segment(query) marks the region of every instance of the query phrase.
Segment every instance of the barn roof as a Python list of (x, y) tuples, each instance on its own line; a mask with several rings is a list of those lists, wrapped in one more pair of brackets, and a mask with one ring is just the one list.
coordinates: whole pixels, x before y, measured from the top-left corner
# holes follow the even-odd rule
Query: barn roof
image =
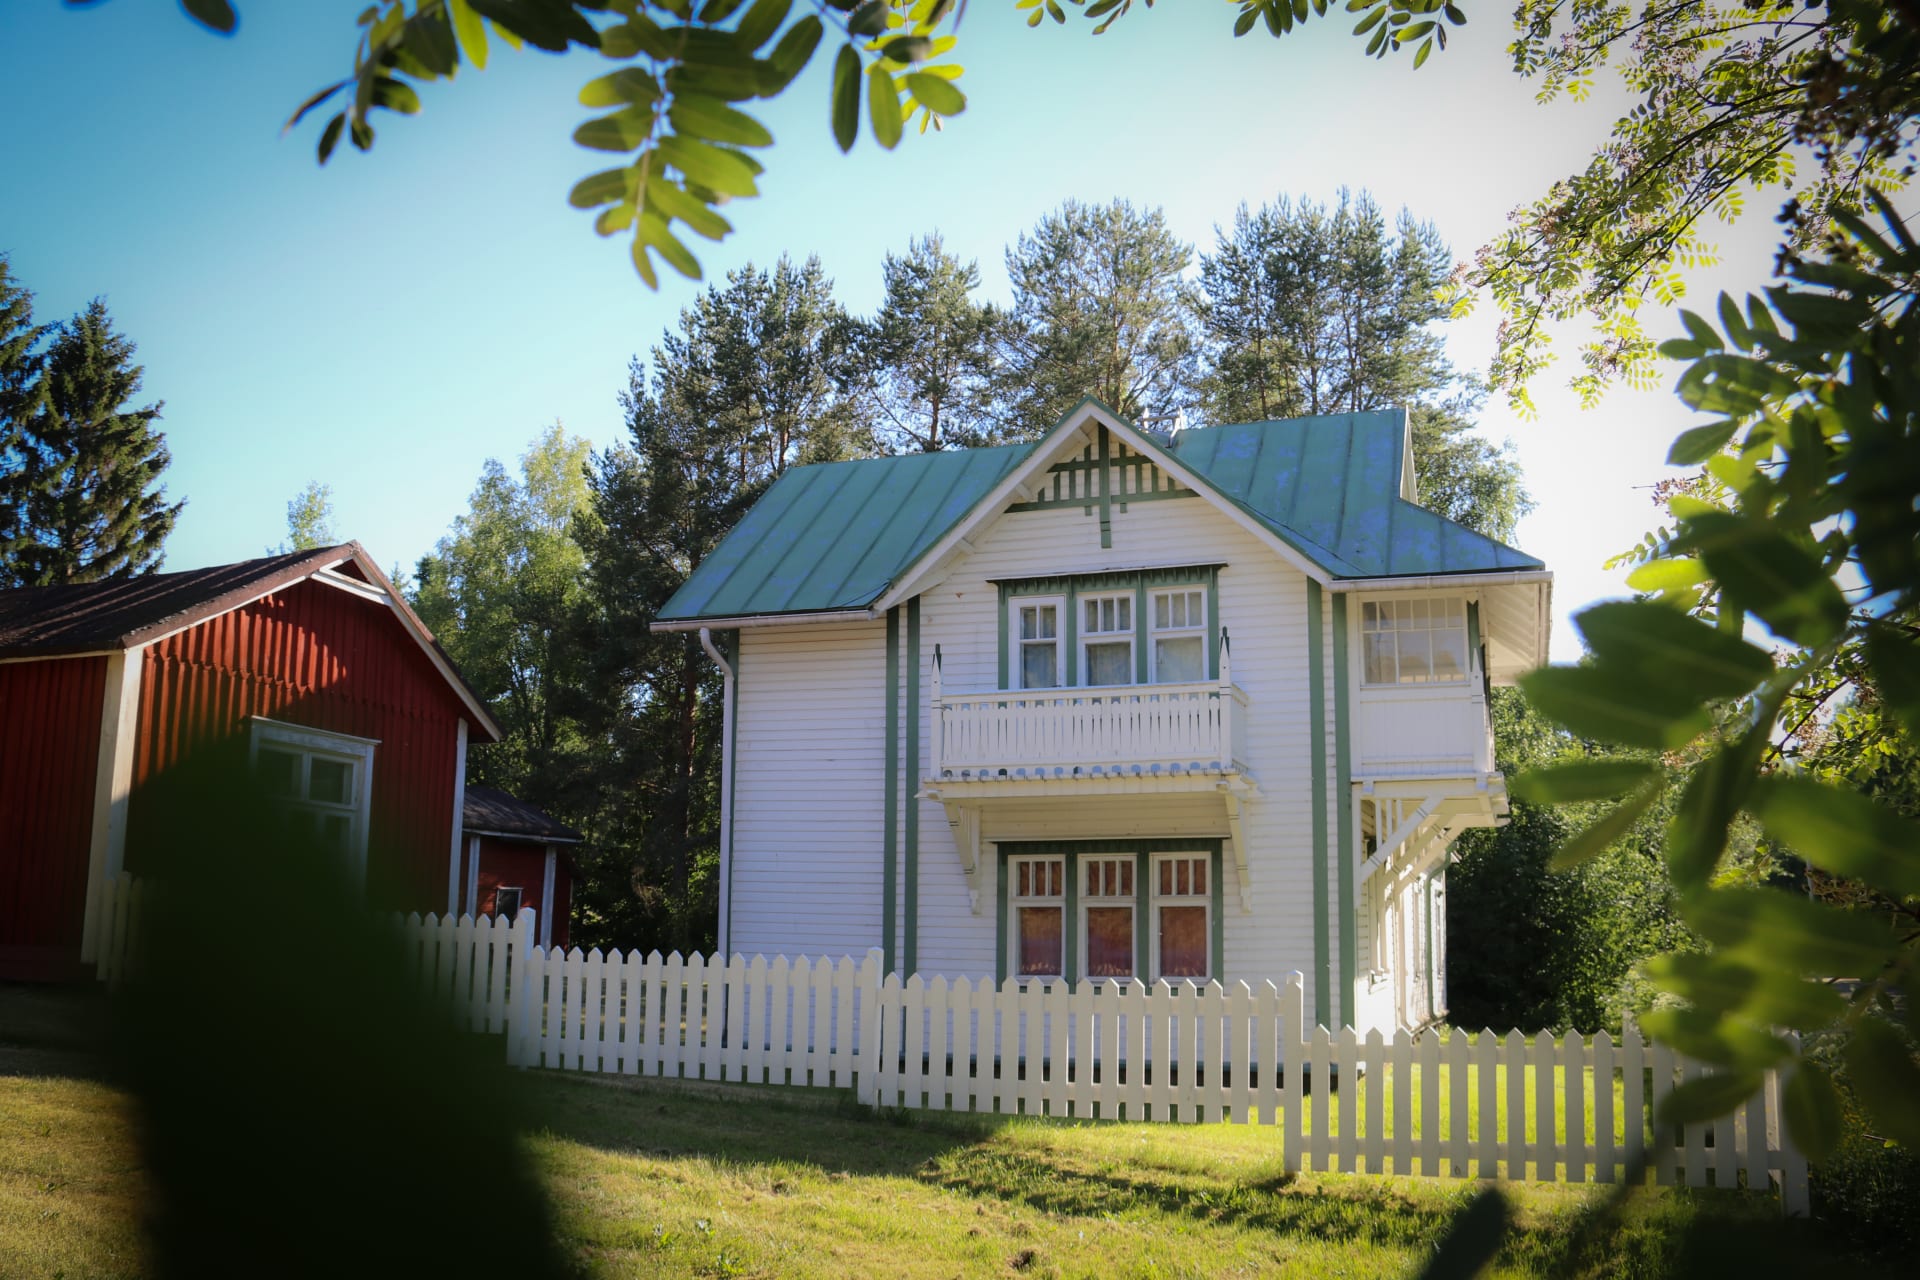
[(584, 839), (580, 833), (534, 806), (496, 788), (469, 783), (465, 789), (462, 816), (462, 831), (468, 835), (490, 835), (548, 843), (579, 843)]
[(484, 731), (497, 742), (503, 731), (437, 641), (357, 541), (341, 545), (189, 570), (94, 582), (0, 590), (0, 659), (49, 658), (135, 649), (238, 608), (301, 581), (316, 578), (386, 603)]
[[(862, 612), (914, 575), (915, 566), (956, 529), (976, 523), (987, 501), (1017, 473), (1043, 463), (1055, 440), (1087, 418), (1085, 402), (1042, 439), (1027, 444), (796, 467), (785, 472), (660, 610), (655, 625), (682, 627), (702, 621)], [(1184, 431), (1171, 441), (1140, 435), (1139, 447), (1191, 473), (1207, 496), (1242, 513), (1331, 581), (1543, 569), (1543, 562), (1416, 505), (1406, 467), (1408, 431), (1405, 411), (1393, 410), (1272, 421)]]

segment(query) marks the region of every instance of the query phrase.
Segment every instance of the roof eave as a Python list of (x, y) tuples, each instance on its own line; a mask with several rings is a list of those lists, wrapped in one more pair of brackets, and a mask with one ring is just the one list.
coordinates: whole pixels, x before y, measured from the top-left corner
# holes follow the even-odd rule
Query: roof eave
[(696, 616), (691, 618), (655, 619), (649, 623), (649, 631), (656, 634), (697, 631), (702, 629), (727, 630), (782, 625), (801, 625), (832, 622), (849, 622), (870, 621), (879, 616), (881, 611), (877, 606), (857, 606), (849, 609), (739, 615)]

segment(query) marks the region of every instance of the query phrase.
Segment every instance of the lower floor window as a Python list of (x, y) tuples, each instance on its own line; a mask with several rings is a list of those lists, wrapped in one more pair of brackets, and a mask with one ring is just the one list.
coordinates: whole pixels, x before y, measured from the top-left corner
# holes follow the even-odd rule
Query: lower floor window
[(1214, 927), (1217, 852), (1159, 851), (1116, 852), (1109, 848), (1084, 853), (1010, 854), (1003, 865), (1006, 893), (1004, 971), (1017, 978), (1207, 981), (1216, 975)]
[(495, 889), (494, 908), (494, 915), (511, 921), (515, 919), (522, 904), (523, 894), (523, 887), (500, 886)]

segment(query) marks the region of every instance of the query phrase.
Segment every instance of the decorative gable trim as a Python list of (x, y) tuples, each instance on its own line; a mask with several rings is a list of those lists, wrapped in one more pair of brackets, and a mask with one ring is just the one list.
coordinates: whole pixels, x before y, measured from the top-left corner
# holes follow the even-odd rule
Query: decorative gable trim
[[(1144, 462), (1127, 464), (1131, 469), (1150, 463), (1170, 491), (1189, 490), (1210, 499), (1219, 511), (1313, 581), (1326, 584), (1333, 580), (1330, 572), (1217, 491), (1207, 479), (1181, 463), (1157, 442), (1096, 401), (1089, 399), (1063, 417), (1021, 465), (1003, 479), (965, 518), (903, 571), (892, 586), (868, 608), (876, 614), (924, 591), (955, 554), (970, 546), (982, 528), (1008, 510), (1014, 502), (1028, 503), (1048, 499), (1056, 465), (1096, 464), (1095, 477), (1114, 475), (1112, 452), (1102, 461), (1089, 451), (1097, 450), (1100, 426), (1131, 456), (1138, 456)], [(1081, 457), (1061, 459), (1061, 453), (1079, 447)], [(1074, 497), (1066, 505), (1082, 505), (1085, 497)], [(1148, 500), (1135, 491), (1127, 501)]]

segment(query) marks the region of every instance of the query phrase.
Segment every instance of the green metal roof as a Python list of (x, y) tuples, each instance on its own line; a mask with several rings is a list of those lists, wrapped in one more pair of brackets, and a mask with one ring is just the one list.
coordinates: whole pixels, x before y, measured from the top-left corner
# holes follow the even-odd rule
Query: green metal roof
[(959, 522), (1037, 447), (1031, 443), (991, 448), (907, 455), (790, 468), (775, 482), (656, 615), (662, 621), (860, 609), (877, 599), (897, 576)]
[(1406, 427), (1404, 411), (1392, 410), (1292, 419), (1185, 431), (1175, 440), (1173, 456), (1203, 476), (1223, 496), (1251, 514), (1337, 578), (1392, 577), (1543, 568), (1541, 561), (1400, 498)]
[[(892, 457), (791, 468), (776, 482), (664, 606), (657, 619), (664, 622), (865, 609), (1033, 453), (1040, 443)], [(1170, 452), (1222, 498), (1240, 508), (1337, 579), (1537, 569), (1541, 562), (1400, 498), (1405, 413), (1386, 410), (1183, 431)]]

